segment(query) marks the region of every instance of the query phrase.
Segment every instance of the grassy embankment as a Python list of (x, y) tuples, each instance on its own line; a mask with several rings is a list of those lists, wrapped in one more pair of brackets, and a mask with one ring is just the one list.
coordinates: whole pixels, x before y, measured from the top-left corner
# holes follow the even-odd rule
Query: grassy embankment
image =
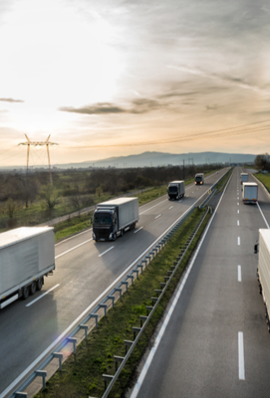
[[(146, 315), (146, 305), (152, 305), (151, 297), (155, 295), (155, 289), (160, 287), (160, 282), (163, 282), (168, 270), (175, 260), (179, 253), (179, 247), (185, 243), (202, 215), (203, 211), (196, 208), (192, 214), (179, 228), (167, 245), (157, 256), (116, 304), (99, 323), (99, 327), (94, 329), (82, 343), (77, 348), (76, 356), (72, 355), (63, 365), (62, 372), (58, 371), (47, 383), (46, 391), (40, 393), (35, 397), (52, 397), (56, 398), (63, 397), (101, 397), (104, 391), (103, 373), (115, 374), (114, 355), (124, 356), (125, 352), (124, 340), (133, 340), (132, 326), (140, 326), (139, 315)], [(112, 397), (122, 397), (132, 382), (136, 367), (150, 340), (158, 323), (162, 316), (183, 271), (211, 215), (208, 214), (185, 258), (180, 265), (176, 274), (145, 330), (135, 350), (123, 370), (110, 395)]]
[(253, 175), (257, 177), (256, 178), (262, 182), (270, 194), (270, 173), (263, 174), (261, 173), (256, 173)]

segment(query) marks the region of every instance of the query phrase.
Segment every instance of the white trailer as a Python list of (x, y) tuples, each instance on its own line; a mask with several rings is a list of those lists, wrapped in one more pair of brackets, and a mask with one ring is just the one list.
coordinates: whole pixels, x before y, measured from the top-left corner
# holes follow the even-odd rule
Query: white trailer
[(258, 200), (258, 184), (254, 182), (243, 182), (242, 195), (242, 200), (244, 204), (256, 204)]
[(248, 182), (248, 173), (241, 173), (240, 177), (241, 181), (241, 186), (243, 183), (244, 182)]
[(45, 277), (55, 269), (55, 253), (54, 228), (50, 227), (21, 227), (0, 234), (0, 310), (22, 296), (25, 300), (30, 294), (34, 294), (36, 290), (41, 290)]
[(266, 319), (268, 327), (270, 333), (270, 229), (259, 229), (259, 252), (257, 274), (259, 283), (260, 291), (262, 295), (266, 310)]
[(111, 200), (98, 204), (93, 217), (93, 239), (97, 241), (111, 240), (115, 240), (118, 236), (123, 235), (125, 231), (129, 230), (134, 229), (136, 224), (139, 219), (139, 203), (137, 197), (124, 197), (112, 200)]
[(173, 181), (169, 183), (167, 191), (168, 193), (168, 199), (171, 200), (177, 200), (183, 198), (185, 194), (185, 183), (182, 179), (181, 181)]

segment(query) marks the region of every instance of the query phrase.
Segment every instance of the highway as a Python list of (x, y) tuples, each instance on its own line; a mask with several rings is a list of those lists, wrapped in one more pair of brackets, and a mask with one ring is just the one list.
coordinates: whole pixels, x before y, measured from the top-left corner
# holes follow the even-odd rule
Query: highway
[(259, 205), (265, 217), (263, 217), (257, 205), (244, 205), (241, 200), (240, 170), (239, 166), (234, 172), (201, 245), (189, 268), (185, 285), (179, 285), (170, 319), (165, 316), (157, 333), (157, 339), (140, 368), (137, 382), (130, 397), (172, 398), (191, 397), (226, 398), (269, 397), (270, 389), (269, 371), (270, 367), (270, 338), (265, 320), (264, 304), (258, 288), (256, 272), (258, 258), (254, 253), (254, 245), (258, 238), (258, 229), (267, 227), (270, 222), (270, 206), (269, 199), (264, 190), (259, 186)]
[(56, 245), (55, 249), (56, 261), (56, 269), (54, 275), (46, 278), (42, 291), (24, 301), (20, 300), (1, 310), (0, 317), (1, 324), (0, 335), (0, 352), (1, 356), (0, 371), (0, 398), (11, 391), (15, 380), (24, 378), (30, 370), (29, 365), (33, 369), (37, 359), (41, 357), (63, 332), (71, 331), (75, 320), (83, 316), (86, 310), (91, 310), (119, 280), (123, 276), (132, 268), (160, 236), (182, 215), (193, 206), (226, 171), (222, 170), (219, 174), (213, 174), (205, 178), (205, 185), (200, 186), (188, 185), (185, 198), (177, 202), (168, 201), (167, 196), (163, 196), (145, 205), (140, 208), (140, 220), (134, 231), (127, 232), (123, 237), (118, 239), (114, 242), (103, 242), (95, 243), (92, 239), (92, 231), (90, 230), (81, 233)]

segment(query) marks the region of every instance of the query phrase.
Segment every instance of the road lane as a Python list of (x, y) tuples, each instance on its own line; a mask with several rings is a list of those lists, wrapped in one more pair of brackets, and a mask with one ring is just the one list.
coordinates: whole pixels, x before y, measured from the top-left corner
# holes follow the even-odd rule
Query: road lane
[[(253, 246), (256, 241), (259, 228), (265, 228), (265, 223), (257, 207), (236, 203), (237, 193), (235, 189), (239, 183), (240, 170), (236, 168), (230, 183), (187, 280), (181, 296), (143, 382), (138, 397), (257, 397), (269, 397), (270, 383), (268, 376), (270, 365), (270, 339), (264, 319), (264, 306), (258, 288), (256, 276), (257, 258), (253, 253)], [(235, 225), (238, 217), (240, 221), (240, 226)], [(236, 244), (239, 236), (241, 245)], [(240, 211), (239, 217), (236, 213), (238, 207)]]
[[(53, 276), (45, 279), (45, 284), (41, 293), (56, 287), (53, 291), (29, 307), (25, 307), (25, 302), (18, 301), (1, 311), (0, 350), (1, 358), (6, 362), (0, 364), (0, 393), (46, 349), (69, 325), (115, 281), (156, 240), (181, 215), (188, 210), (197, 199), (203, 195), (220, 176), (212, 175), (204, 186), (200, 187), (196, 194), (185, 199), (181, 203), (173, 202), (173, 208), (169, 210), (170, 202), (163, 197), (140, 208), (140, 219), (137, 229), (143, 228), (134, 236), (134, 231), (129, 232), (114, 242), (114, 249), (106, 255), (99, 257), (111, 247), (111, 242), (96, 243), (91, 240), (93, 231), (89, 230), (61, 243), (56, 246), (56, 270)], [(30, 300), (34, 300), (40, 295), (39, 291)], [(185, 190), (189, 193), (194, 186), (192, 185)], [(154, 218), (160, 214), (159, 219)]]

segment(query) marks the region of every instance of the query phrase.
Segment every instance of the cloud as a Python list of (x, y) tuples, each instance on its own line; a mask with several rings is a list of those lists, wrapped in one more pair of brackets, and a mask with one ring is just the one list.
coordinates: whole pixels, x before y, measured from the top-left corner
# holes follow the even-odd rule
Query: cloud
[(25, 103), (23, 102), (25, 101), (16, 99), (8, 98), (0, 98), (0, 101), (4, 102), (15, 103)]
[(198, 69), (196, 69), (184, 66), (180, 66), (168, 65), (167, 67), (170, 69), (174, 69), (178, 70), (182, 72), (188, 73), (192, 75), (198, 76), (209, 79), (217, 79), (222, 82), (231, 84), (244, 89), (247, 89), (258, 92), (268, 92), (269, 94), (269, 91), (252, 84), (248, 83), (243, 79), (223, 74), (211, 73)]
[(132, 101), (129, 108), (124, 108), (115, 104), (109, 103), (98, 103), (77, 108), (73, 107), (60, 107), (59, 110), (61, 111), (73, 113), (91, 115), (114, 114), (141, 114), (146, 113), (159, 108), (162, 106), (158, 101), (151, 99), (140, 98), (142, 99), (136, 99)]

